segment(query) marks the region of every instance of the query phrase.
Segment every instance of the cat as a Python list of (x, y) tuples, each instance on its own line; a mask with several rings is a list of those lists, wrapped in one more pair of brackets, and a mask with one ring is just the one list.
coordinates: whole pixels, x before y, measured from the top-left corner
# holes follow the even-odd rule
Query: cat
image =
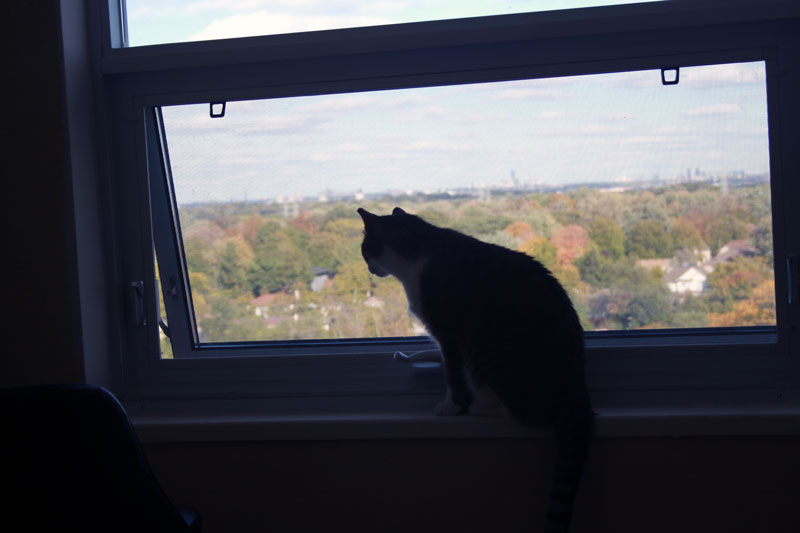
[(564, 532), (568, 529), (593, 427), (593, 413), (584, 377), (584, 335), (578, 316), (564, 288), (546, 267), (526, 254), (484, 242), (451, 229), (437, 227), (396, 207), (391, 215), (379, 216), (360, 208), (356, 210), (365, 224), (361, 251), (369, 271), (379, 277), (393, 275), (403, 284), (411, 311), (422, 321), (439, 345), (443, 359), (447, 385), (446, 397), (434, 410), (438, 415), (482, 414), (497, 400), (511, 417), (530, 427), (554, 427), (557, 447), (554, 483), (550, 495), (545, 532)]

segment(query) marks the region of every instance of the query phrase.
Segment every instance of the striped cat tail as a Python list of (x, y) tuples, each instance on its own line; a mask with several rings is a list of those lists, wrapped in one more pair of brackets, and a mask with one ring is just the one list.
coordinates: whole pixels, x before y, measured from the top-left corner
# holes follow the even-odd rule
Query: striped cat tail
[(562, 412), (557, 418), (555, 425), (556, 446), (557, 444), (554, 480), (550, 495), (544, 533), (566, 533), (569, 529), (575, 499), (580, 483), (588, 450), (588, 446), (593, 432), (594, 416), (590, 408), (577, 411), (571, 410)]

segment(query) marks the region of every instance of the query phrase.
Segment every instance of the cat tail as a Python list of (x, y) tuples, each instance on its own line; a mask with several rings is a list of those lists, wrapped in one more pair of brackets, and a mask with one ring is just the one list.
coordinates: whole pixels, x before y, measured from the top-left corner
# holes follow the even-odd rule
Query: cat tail
[(594, 426), (594, 414), (587, 403), (586, 408), (572, 408), (562, 411), (557, 417), (555, 422), (556, 452), (554, 480), (550, 495), (544, 533), (567, 533), (572, 516), (575, 498), (579, 487)]

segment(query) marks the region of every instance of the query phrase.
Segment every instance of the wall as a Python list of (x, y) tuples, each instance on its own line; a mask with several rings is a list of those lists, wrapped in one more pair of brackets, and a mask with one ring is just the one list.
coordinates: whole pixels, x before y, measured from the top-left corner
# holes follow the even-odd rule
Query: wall
[(0, 362), (0, 386), (83, 380), (82, 342), (73, 200), (66, 112), (65, 81), (61, 40), (60, 13), (55, 2), (13, 2), (13, 72), (4, 79), (13, 85), (8, 93), (14, 97), (5, 103), (13, 118), (7, 124), (15, 145), (6, 156), (14, 161), (13, 172), (6, 181), (3, 207), (5, 283), (3, 306), (4, 345)]
[[(540, 530), (551, 472), (554, 447), (550, 440), (497, 439), (493, 440), (318, 441), (302, 442), (156, 444), (147, 446), (148, 456), (165, 489), (175, 500), (194, 506), (203, 513), (204, 529), (207, 533), (265, 531), (298, 532), (336, 531), (359, 532), (523, 532)], [(795, 533), (800, 530), (800, 438), (596, 438), (578, 499), (572, 532), (654, 533), (665, 532)]]

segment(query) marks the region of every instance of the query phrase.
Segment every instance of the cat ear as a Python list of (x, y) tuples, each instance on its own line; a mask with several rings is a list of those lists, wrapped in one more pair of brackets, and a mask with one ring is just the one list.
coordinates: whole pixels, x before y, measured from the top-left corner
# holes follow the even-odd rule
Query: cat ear
[(399, 207), (395, 207), (393, 210), (392, 215), (406, 215), (407, 213)]
[(361, 217), (366, 227), (367, 226), (378, 220), (378, 216), (373, 214), (362, 208), (358, 208), (357, 211)]

